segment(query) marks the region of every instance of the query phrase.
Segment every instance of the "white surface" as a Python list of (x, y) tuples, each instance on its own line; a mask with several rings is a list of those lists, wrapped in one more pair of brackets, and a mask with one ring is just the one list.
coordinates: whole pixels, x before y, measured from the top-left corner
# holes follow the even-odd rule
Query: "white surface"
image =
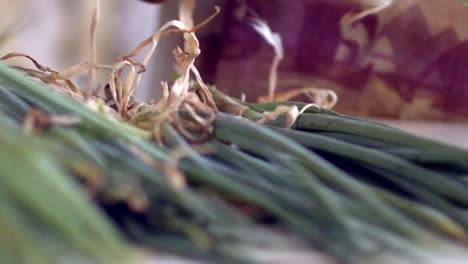
[(463, 147), (468, 149), (468, 123), (455, 123), (427, 121), (404, 121), (394, 120), (380, 119), (375, 121), (381, 122), (422, 136), (423, 136), (445, 142), (456, 146)]

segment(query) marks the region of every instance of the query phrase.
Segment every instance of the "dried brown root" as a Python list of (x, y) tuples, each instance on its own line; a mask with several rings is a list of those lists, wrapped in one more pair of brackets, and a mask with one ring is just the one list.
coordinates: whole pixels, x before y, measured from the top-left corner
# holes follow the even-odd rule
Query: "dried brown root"
[[(97, 50), (96, 35), (97, 27), (99, 22), (100, 6), (100, 0), (95, 0), (94, 2), (95, 4), (92, 13), (90, 27), (90, 61), (92, 62), (96, 62)], [(93, 85), (95, 77), (95, 69), (94, 67), (90, 67), (88, 73), (88, 86), (86, 92), (86, 99), (88, 99), (93, 93)]]
[[(301, 88), (288, 91), (280, 93), (275, 93), (272, 101), (288, 101), (300, 95), (306, 96), (309, 100), (311, 102), (317, 105), (322, 108), (330, 109), (334, 107), (338, 101), (338, 97), (334, 91), (330, 89), (319, 88), (311, 87), (307, 87), (305, 88)], [(258, 98), (258, 102), (262, 103), (267, 102), (271, 102), (270, 98), (266, 96), (262, 96)]]
[[(99, 8), (99, 0), (96, 0), (90, 27), (90, 61), (80, 63), (62, 71), (58, 71), (44, 66), (30, 56), (22, 53), (10, 53), (0, 59), (5, 60), (16, 57), (23, 57), (29, 59), (34, 65), (36, 69), (16, 67), (32, 77), (36, 78), (61, 90), (80, 100), (88, 102), (96, 68), (110, 70), (108, 78), (108, 86), (105, 91), (105, 101), (111, 104), (122, 119), (131, 121), (142, 114), (132, 102), (132, 95), (139, 85), (143, 71), (154, 52), (161, 37), (177, 33), (182, 34), (184, 38), (184, 49), (178, 48), (174, 50), (174, 56), (181, 75), (170, 88), (163, 84), (164, 96), (157, 104), (152, 105), (150, 111), (159, 113), (152, 120), (156, 137), (160, 139), (158, 127), (164, 122), (172, 123), (185, 136), (192, 141), (199, 141), (208, 134), (212, 126), (217, 109), (212, 97), (194, 64), (196, 57), (200, 54), (199, 43), (194, 33), (214, 18), (220, 11), (219, 7), (215, 7), (215, 12), (199, 24), (195, 25), (192, 18), (193, 11), (195, 7), (195, 0), (184, 0), (180, 2), (180, 20), (170, 21), (163, 25), (160, 30), (150, 37), (141, 42), (133, 51), (117, 60), (113, 65), (102, 65), (95, 62), (96, 56), (96, 46), (95, 42)], [(71, 79), (73, 76), (88, 71), (88, 87), (87, 92), (77, 87)], [(179, 116), (179, 110), (189, 113), (189, 122)], [(190, 79), (192, 73), (195, 77), (197, 88), (191, 86)], [(144, 52), (142, 61), (136, 61), (135, 57)], [(196, 128), (197, 136), (193, 136), (190, 131)]]
[[(252, 26), (274, 50), (275, 55), (270, 68), (269, 77), (268, 93), (264, 96), (260, 96), (257, 100), (259, 102), (287, 101), (301, 94), (305, 96), (314, 104), (324, 108), (332, 108), (336, 103), (338, 98), (335, 92), (329, 89), (323, 89), (310, 87), (302, 88), (280, 93), (275, 92), (277, 83), (279, 62), (284, 58), (284, 52), (280, 35), (277, 33), (273, 33), (265, 21), (258, 19), (252, 19)], [(294, 109), (290, 107), (282, 107), (271, 113), (265, 113), (264, 118), (263, 118), (257, 122), (263, 123), (266, 120), (283, 113), (289, 113), (288, 116), (295, 120), (297, 117), (292, 118), (296, 112), (301, 112), (297, 109)]]
[[(259, 102), (287, 101), (299, 95), (305, 95), (312, 103), (307, 105), (300, 110), (295, 106), (278, 106), (273, 112), (264, 112), (259, 120), (255, 121), (261, 125), (269, 120), (275, 120), (281, 115), (286, 115), (284, 127), (291, 127), (297, 119), (307, 108), (314, 107), (332, 108), (337, 102), (338, 97), (335, 92), (329, 89), (323, 89), (311, 87), (296, 89), (290, 91), (279, 93), (275, 92), (277, 83), (278, 67), (280, 62), (284, 56), (284, 52), (280, 35), (277, 33), (273, 33), (265, 21), (258, 19), (252, 19), (252, 26), (274, 50), (275, 55), (270, 68), (269, 79), (268, 94), (265, 96), (261, 96), (256, 100)], [(237, 105), (231, 103), (225, 102), (228, 105)], [(245, 109), (238, 109), (242, 113)]]
[(169, 157), (168, 162), (165, 162), (162, 166), (163, 170), (167, 176), (168, 184), (176, 190), (181, 190), (186, 187), (186, 179), (184, 174), (180, 171), (178, 166), (182, 159), (191, 157), (195, 155), (204, 155), (213, 153), (214, 149), (205, 145), (187, 146), (189, 145), (181, 145), (174, 148), (169, 152), (168, 157)]
[(37, 109), (32, 110), (28, 111), (25, 117), (23, 124), (23, 131), (30, 134), (36, 134), (41, 133), (45, 130), (51, 127), (58, 126), (73, 126), (78, 124), (82, 121), (78, 116), (62, 115), (49, 115)]
[(79, 160), (73, 160), (69, 161), (69, 165), (70, 169), (77, 178), (86, 186), (85, 190), (89, 193), (90, 196), (94, 196), (101, 192), (105, 186), (106, 182), (106, 177), (105, 172), (101, 169), (88, 162), (84, 162)]
[(9, 59), (18, 57), (22, 57), (26, 58), (32, 62), (37, 69), (32, 69), (21, 67), (15, 66), (11, 66), (13, 67), (27, 74), (27, 75), (40, 80), (45, 83), (53, 85), (68, 93), (76, 98), (83, 98), (83, 92), (79, 89), (77, 87), (71, 79), (74, 76), (83, 73), (91, 68), (96, 69), (104, 69), (111, 70), (112, 66), (97, 64), (93, 62), (89, 61), (84, 62), (73, 66), (62, 71), (58, 71), (53, 69), (49, 67), (44, 66), (36, 60), (30, 56), (26, 54), (16, 52), (12, 52), (0, 58), (0, 61), (8, 60)]
[(281, 115), (286, 115), (285, 124), (284, 122), (284, 127), (288, 128), (292, 127), (292, 126), (300, 116), (301, 115), (308, 109), (312, 107), (321, 107), (314, 103), (312, 103), (304, 106), (300, 109), (296, 106), (289, 106), (281, 105), (276, 107), (274, 111), (268, 112), (264, 112), (259, 120), (256, 121), (256, 123), (261, 124), (263, 124), (270, 120), (276, 120)]
[(277, 77), (278, 67), (280, 62), (284, 56), (284, 52), (281, 38), (278, 33), (273, 33), (268, 25), (265, 21), (258, 19), (252, 19), (252, 26), (256, 32), (260, 34), (263, 38), (274, 50), (275, 55), (272, 62), (270, 69), (269, 76), (269, 84), (267, 97), (269, 102), (271, 102), (274, 100), (274, 96), (277, 83)]
[[(181, 1), (180, 16), (180, 20), (176, 20), (170, 21), (163, 25), (160, 30), (150, 37), (141, 42), (133, 51), (119, 59), (114, 65), (111, 73), (109, 77), (109, 86), (112, 99), (116, 104), (119, 114), (125, 119), (131, 121), (145, 113), (138, 113), (132, 116), (128, 112), (129, 100), (134, 91), (139, 84), (146, 65), (153, 54), (161, 38), (170, 34), (179, 33), (183, 34), (185, 39), (184, 50), (179, 48), (174, 51), (176, 62), (179, 67), (181, 74), (181, 78), (177, 79), (170, 90), (167, 84), (163, 84), (163, 97), (161, 101), (154, 105), (150, 111), (159, 113), (154, 121), (156, 138), (160, 140), (159, 131), (159, 127), (163, 121), (175, 122), (180, 119), (176, 116), (178, 111), (182, 108), (187, 100), (206, 105), (213, 109), (217, 109), (208, 90), (201, 78), (197, 69), (193, 66), (193, 62), (200, 52), (198, 40), (195, 35), (194, 32), (207, 23), (219, 13), (219, 7), (216, 8), (215, 13), (198, 25), (193, 26), (192, 13), (195, 6), (191, 1)], [(198, 81), (200, 99), (191, 96), (189, 79), (191, 70)], [(139, 55), (146, 48), (148, 48), (141, 62), (137, 62), (133, 58)], [(124, 66), (130, 69), (124, 81), (122, 82)]]
[(115, 188), (114, 193), (115, 198), (120, 201), (124, 201), (125, 203), (132, 212), (141, 213), (146, 212), (150, 205), (149, 199), (142, 187), (137, 183), (132, 182), (128, 182), (120, 185)]
[[(161, 142), (161, 126), (164, 122), (168, 122), (174, 125), (182, 135), (190, 141), (200, 141), (207, 136), (213, 124), (215, 118), (216, 106), (210, 93), (194, 64), (196, 57), (200, 54), (199, 43), (195, 35), (195, 31), (215, 17), (220, 12), (219, 7), (215, 8), (215, 13), (201, 23), (195, 26), (192, 19), (193, 8), (195, 7), (193, 1), (181, 1), (180, 10), (180, 20), (171, 21), (167, 23), (155, 34), (149, 39), (144, 40), (137, 48), (128, 55), (122, 57), (120, 63), (129, 64), (131, 68), (136, 66), (135, 62), (130, 59), (136, 56), (148, 45), (149, 49), (145, 55), (143, 60), (139, 65), (144, 67), (153, 53), (161, 37), (168, 34), (177, 33), (183, 34), (184, 40), (184, 49), (178, 48), (173, 51), (174, 57), (180, 73), (180, 77), (176, 79), (170, 88), (167, 83), (163, 83), (163, 98), (149, 109), (145, 112), (141, 112), (129, 118), (130, 122), (150, 112), (157, 113), (151, 118), (154, 125), (153, 131), (156, 140)], [(131, 82), (125, 82), (119, 110), (122, 115), (126, 115), (126, 106), (127, 94), (133, 91), (133, 86), (138, 85), (141, 77), (141, 73), (132, 70), (127, 77), (130, 76)], [(117, 101), (118, 93), (116, 88), (117, 84), (110, 81), (111, 92)], [(191, 87), (190, 78), (192, 73), (195, 77), (198, 88)], [(179, 111), (186, 111), (189, 115), (189, 122), (181, 117)], [(194, 136), (190, 130), (196, 126), (198, 131), (204, 131)]]
[(363, 11), (356, 14), (354, 14), (350, 13), (343, 16), (340, 23), (342, 27), (347, 27), (362, 19), (366, 17), (377, 13), (389, 7), (393, 4), (394, 0), (367, 0), (363, 1), (360, 1), (368, 8)]

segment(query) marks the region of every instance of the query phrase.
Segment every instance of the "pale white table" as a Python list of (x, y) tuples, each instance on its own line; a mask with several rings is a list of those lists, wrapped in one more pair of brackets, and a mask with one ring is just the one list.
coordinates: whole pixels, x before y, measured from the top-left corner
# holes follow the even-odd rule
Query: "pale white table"
[(438, 140), (455, 145), (461, 147), (468, 148), (468, 123), (457, 123), (426, 121), (404, 121), (384, 119), (378, 119), (374, 121), (385, 123), (385, 124), (396, 127), (419, 135)]

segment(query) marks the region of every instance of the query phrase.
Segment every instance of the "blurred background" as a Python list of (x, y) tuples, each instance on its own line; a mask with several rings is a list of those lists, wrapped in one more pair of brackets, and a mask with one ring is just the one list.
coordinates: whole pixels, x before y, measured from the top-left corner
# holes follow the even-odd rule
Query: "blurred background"
[[(20, 0), (14, 1), (0, 0), (0, 51), (2, 55), (12, 52), (20, 52), (31, 56), (44, 65), (57, 70), (62, 70), (79, 63), (87, 60), (89, 56), (89, 43), (90, 35), (89, 30), (94, 0)], [(132, 50), (142, 41), (156, 32), (163, 23), (178, 17), (177, 8), (178, 0), (169, 0), (162, 4), (152, 4), (137, 0), (101, 0), (100, 20), (97, 31), (97, 52), (98, 62), (102, 64), (110, 64), (120, 57), (127, 54)], [(137, 96), (143, 100), (158, 99), (161, 94), (160, 87), (160, 81), (170, 80), (174, 77), (175, 69), (173, 62), (172, 51), (177, 45), (182, 45), (181, 36), (170, 36), (161, 41), (146, 74), (144, 74), (142, 86), (137, 91)], [(201, 0), (195, 17), (200, 21), (213, 13), (215, 5), (224, 6), (226, 1), (218, 0)], [(212, 35), (221, 31), (224, 24), (221, 16), (200, 31), (201, 36)], [(30, 62), (22, 58), (11, 60), (12, 64), (33, 67)], [(100, 81), (105, 82), (105, 72), (102, 72)]]
[[(419, 133), (451, 142), (466, 138), (465, 133), (468, 114), (468, 9), (459, 0), (397, 0), (393, 1), (367, 0), (199, 0), (195, 20), (199, 21), (211, 14), (215, 5), (222, 6), (222, 13), (198, 34), (201, 44), (202, 53), (197, 62), (205, 80), (231, 95), (238, 96), (245, 95), (248, 100), (254, 101), (260, 96), (266, 94), (269, 69), (274, 52), (252, 28), (248, 19), (254, 15), (266, 20), (274, 32), (278, 32), (282, 37), (285, 56), (279, 67), (278, 92), (307, 87), (332, 88), (340, 98), (335, 109), (341, 112), (375, 119)], [(0, 0), (0, 53), (4, 54), (14, 51), (26, 53), (45, 65), (57, 69), (63, 69), (86, 60), (89, 55), (89, 24), (94, 1), (58, 0)], [(157, 5), (135, 0), (102, 0), (100, 23), (98, 30), (98, 62), (108, 64), (132, 50), (141, 41), (155, 32), (162, 22), (177, 18), (177, 0), (169, 0)], [(144, 76), (142, 86), (137, 92), (138, 98), (148, 101), (161, 96), (160, 81), (172, 79), (175, 73), (171, 50), (181, 42), (180, 35), (163, 40)], [(383, 2), (393, 2), (388, 8), (350, 24), (342, 23), (345, 16), (358, 13)], [(27, 61), (20, 59), (13, 63), (31, 66)], [(299, 96), (295, 100), (307, 100)]]
[[(0, 5), (2, 18), (0, 22), (0, 32), (2, 32), (0, 51), (3, 54), (14, 51), (25, 53), (30, 55), (44, 65), (60, 70), (87, 60), (89, 55), (90, 22), (94, 1), (88, 0), (84, 1), (66, 0), (19, 0), (15, 1), (1, 0)], [(97, 51), (98, 61), (103, 64), (111, 64), (119, 57), (131, 51), (141, 41), (155, 32), (161, 17), (161, 7), (134, 0), (103, 0), (101, 4), (100, 21), (97, 31), (97, 38), (98, 44)], [(152, 95), (147, 85), (151, 82), (151, 76), (145, 76), (143, 87), (138, 93), (141, 98), (148, 98)], [(18, 59), (12, 63), (32, 66), (23, 59)]]

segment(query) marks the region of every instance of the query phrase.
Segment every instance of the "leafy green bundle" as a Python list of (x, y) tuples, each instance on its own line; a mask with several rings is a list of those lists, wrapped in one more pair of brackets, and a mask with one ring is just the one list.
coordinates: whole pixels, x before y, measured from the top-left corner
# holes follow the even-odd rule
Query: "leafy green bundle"
[[(269, 236), (257, 235), (254, 240), (251, 234), (259, 234), (259, 230), (273, 230), (301, 238), (311, 247), (319, 249), (340, 260), (353, 260), (380, 253), (382, 249), (414, 254), (419, 246), (430, 245), (449, 239), (463, 243), (467, 242), (468, 218), (464, 211), (468, 203), (468, 188), (465, 180), (468, 170), (468, 151), (416, 136), (393, 128), (318, 108), (310, 108), (300, 115), (291, 128), (284, 128), (284, 116), (269, 120), (263, 125), (254, 122), (279, 105), (302, 105), (294, 102), (241, 105), (218, 91), (211, 90), (218, 110), (208, 135), (199, 138), (200, 130), (193, 123), (195, 117), (181, 109), (178, 116), (185, 121), (183, 132), (176, 122), (159, 122), (160, 142), (155, 142), (151, 136), (154, 129), (144, 130), (161, 112), (146, 111), (132, 124), (90, 109), (85, 104), (34, 81), (1, 64), (0, 69), (0, 165), (1, 220), (4, 227), (0, 231), (0, 262), (5, 263), (62, 263), (75, 259), (87, 260), (98, 263), (133, 262), (139, 255), (128, 246), (128, 241), (144, 247), (161, 249), (223, 263), (251, 262), (237, 245), (270, 245)], [(57, 117), (80, 120), (67, 124), (52, 121)], [(232, 107), (242, 109), (242, 116), (230, 114)], [(47, 120), (41, 122), (31, 114), (38, 112)], [(186, 133), (192, 133), (197, 140), (188, 139)]]

